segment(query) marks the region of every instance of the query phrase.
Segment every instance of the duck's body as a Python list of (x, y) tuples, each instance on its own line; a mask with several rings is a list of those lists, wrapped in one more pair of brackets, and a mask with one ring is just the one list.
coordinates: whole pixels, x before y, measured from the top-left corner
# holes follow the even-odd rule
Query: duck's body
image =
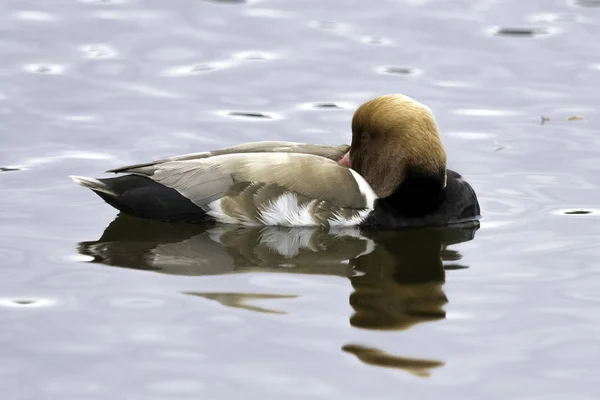
[[(415, 143), (416, 149), (407, 147), (411, 140), (418, 141), (419, 137), (401, 138), (390, 145), (398, 152), (391, 152), (382, 141), (380, 149), (373, 149), (380, 127), (368, 118), (366, 127), (371, 133), (366, 137), (353, 135), (353, 145), (331, 146), (281, 142), (256, 142), (216, 151), (192, 154), (114, 169), (107, 172), (126, 173), (130, 175), (104, 179), (73, 177), (80, 184), (91, 189), (111, 205), (125, 213), (139, 217), (172, 221), (198, 221), (210, 218), (223, 223), (250, 225), (323, 226), (367, 226), (391, 228), (444, 225), (478, 219), (480, 211), (476, 196), (471, 186), (456, 173), (445, 169), (445, 153), (441, 144), (424, 134), (424, 144)], [(365, 128), (364, 115), (372, 101), (362, 106), (355, 115), (352, 129), (360, 134)], [(419, 104), (403, 96), (394, 96), (393, 101), (401, 100)], [(419, 151), (419, 147), (432, 152), (431, 158)], [(388, 141), (396, 136), (386, 133), (381, 135)], [(376, 162), (378, 154), (385, 159), (380, 163)], [(417, 128), (413, 134), (421, 135)]]

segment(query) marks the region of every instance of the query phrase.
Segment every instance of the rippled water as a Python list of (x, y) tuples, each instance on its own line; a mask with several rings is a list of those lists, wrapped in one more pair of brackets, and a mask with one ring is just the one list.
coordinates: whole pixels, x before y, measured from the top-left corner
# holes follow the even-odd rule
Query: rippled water
[[(598, 398), (600, 357), (599, 173), (597, 112), (600, 63), (597, 42), (600, 26), (599, 0), (453, 0), (307, 1), (99, 0), (5, 0), (0, 3), (0, 261), (2, 277), (0, 281), (0, 389), (3, 399), (127, 399), (334, 398), (587, 399)], [(348, 142), (352, 110), (369, 97), (392, 92), (406, 93), (429, 105), (436, 115), (449, 156), (449, 166), (464, 175), (478, 192), (484, 216), (480, 229), (415, 230), (388, 234), (200, 226), (176, 226), (121, 217), (94, 195), (70, 182), (68, 175), (94, 176), (111, 167), (188, 152), (208, 150), (253, 140), (287, 140), (336, 144)]]

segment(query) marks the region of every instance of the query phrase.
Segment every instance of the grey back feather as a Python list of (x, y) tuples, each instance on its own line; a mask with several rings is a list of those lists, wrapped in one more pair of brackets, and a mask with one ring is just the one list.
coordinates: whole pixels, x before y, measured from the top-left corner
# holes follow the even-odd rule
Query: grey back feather
[[(149, 177), (155, 181), (178, 191), (197, 205), (203, 208), (209, 203), (227, 195), (235, 183), (261, 183), (297, 193), (308, 199), (325, 201), (333, 206), (354, 209), (362, 209), (366, 207), (366, 200), (350, 170), (326, 158), (307, 154), (273, 153), (243, 153), (214, 156), (199, 159), (180, 161), (167, 161), (163, 163), (132, 168), (122, 171)], [(272, 193), (281, 193), (281, 190), (276, 190)]]

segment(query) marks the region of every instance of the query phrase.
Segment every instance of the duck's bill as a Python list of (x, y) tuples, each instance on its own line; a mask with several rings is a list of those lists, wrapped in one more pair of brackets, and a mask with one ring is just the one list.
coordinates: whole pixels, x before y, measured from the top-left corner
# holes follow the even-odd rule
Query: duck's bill
[(350, 151), (348, 151), (338, 162), (344, 166), (348, 168), (351, 168), (350, 157)]

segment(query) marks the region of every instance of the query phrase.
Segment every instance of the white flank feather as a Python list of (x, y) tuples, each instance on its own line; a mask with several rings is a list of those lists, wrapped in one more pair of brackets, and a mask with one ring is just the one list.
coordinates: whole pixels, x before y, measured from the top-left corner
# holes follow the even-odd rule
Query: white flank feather
[(374, 206), (374, 202), (379, 198), (371, 187), (362, 176), (355, 171), (351, 169), (349, 169), (358, 185), (360, 192), (365, 196), (366, 202), (366, 207), (372, 210)]
[(293, 193), (289, 192), (283, 194), (260, 210), (260, 220), (266, 225), (299, 226), (314, 226), (316, 224), (311, 215), (308, 208), (309, 203), (305, 206), (299, 205), (296, 195)]
[(240, 224), (248, 226), (259, 226), (260, 224), (256, 222), (251, 220), (245, 216), (241, 215), (231, 216), (225, 213), (222, 208), (221, 203), (222, 199), (219, 199), (212, 202), (207, 205), (207, 214), (212, 217), (219, 222), (230, 224)]

